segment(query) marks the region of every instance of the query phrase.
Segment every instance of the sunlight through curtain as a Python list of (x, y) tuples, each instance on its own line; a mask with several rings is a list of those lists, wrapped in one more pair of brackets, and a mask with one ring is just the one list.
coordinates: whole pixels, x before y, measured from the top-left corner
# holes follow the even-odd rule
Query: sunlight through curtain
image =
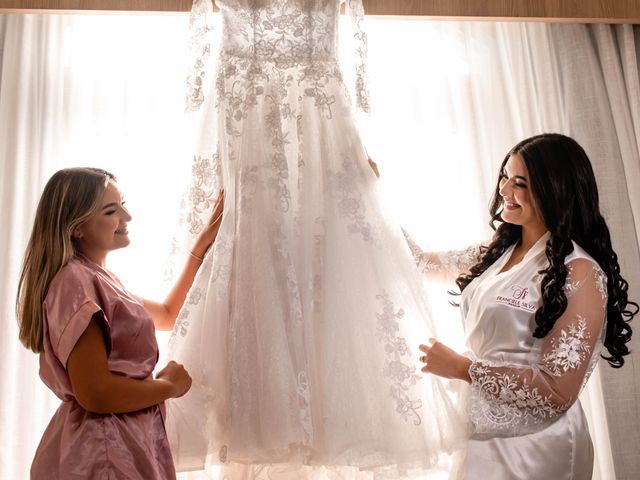
[[(640, 160), (638, 156), (640, 129), (637, 32), (631, 27), (451, 22), (369, 18), (371, 115), (361, 122), (367, 149), (381, 167), (380, 189), (388, 209), (425, 249), (459, 248), (488, 238), (488, 201), (496, 182), (496, 169), (507, 151), (522, 138), (548, 130), (573, 135), (590, 153), (600, 184), (603, 205), (633, 298), (640, 296), (640, 257), (637, 237), (640, 230)], [(0, 15), (0, 197), (4, 208), (0, 209), (0, 321), (4, 331), (0, 346), (0, 478), (25, 479), (40, 436), (59, 402), (38, 379), (37, 357), (19, 345), (13, 303), (22, 255), (29, 233), (38, 197), (49, 176), (61, 167), (98, 166), (115, 173), (133, 216), (130, 247), (112, 254), (109, 266), (134, 293), (160, 299), (168, 289), (163, 279), (182, 190), (190, 173), (192, 125), (183, 112), (187, 18), (183, 15)], [(631, 479), (640, 466), (634, 450), (640, 442), (640, 413), (635, 399), (640, 387), (640, 372), (630, 357), (628, 367), (616, 372), (601, 363), (602, 381), (594, 374), (583, 397), (597, 453), (595, 478)], [(439, 321), (451, 324), (450, 336), (460, 338), (456, 309), (447, 304), (446, 286), (433, 284), (429, 289)], [(162, 349), (167, 336), (158, 336)]]

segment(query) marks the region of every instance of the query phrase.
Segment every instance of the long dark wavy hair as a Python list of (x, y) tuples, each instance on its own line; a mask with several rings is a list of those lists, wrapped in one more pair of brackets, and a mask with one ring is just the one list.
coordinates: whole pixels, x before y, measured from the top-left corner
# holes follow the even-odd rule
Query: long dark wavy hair
[[(535, 313), (536, 327), (532, 335), (538, 339), (546, 336), (567, 307), (567, 299), (563, 288), (567, 277), (565, 257), (573, 251), (572, 240), (582, 247), (600, 266), (607, 278), (607, 324), (604, 345), (610, 356), (602, 356), (614, 367), (620, 368), (624, 363), (624, 356), (629, 354), (628, 343), (633, 333), (628, 322), (639, 312), (638, 304), (627, 299), (628, 284), (621, 275), (617, 256), (612, 247), (609, 230), (599, 208), (599, 198), (595, 176), (590, 161), (582, 147), (574, 140), (566, 136), (553, 133), (546, 133), (528, 138), (520, 142), (507, 154), (500, 167), (500, 176), (510, 156), (519, 154), (524, 161), (529, 174), (529, 188), (550, 236), (546, 245), (546, 255), (550, 266), (539, 272), (543, 277), (541, 284), (542, 304)], [(472, 280), (479, 276), (511, 246), (521, 240), (521, 227), (502, 221), (503, 198), (500, 194), (500, 177), (498, 179), (489, 210), (491, 217), (490, 224), (495, 233), (490, 244), (482, 249), (479, 262), (470, 269), (470, 273), (459, 276), (456, 281), (461, 293)]]

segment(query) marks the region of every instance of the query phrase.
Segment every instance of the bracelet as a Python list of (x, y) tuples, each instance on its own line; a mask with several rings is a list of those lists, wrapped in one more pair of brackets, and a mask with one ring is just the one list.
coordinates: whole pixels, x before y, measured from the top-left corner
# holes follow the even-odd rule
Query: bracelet
[(196, 254), (192, 251), (189, 251), (189, 254), (193, 257), (201, 262), (204, 260), (204, 257)]

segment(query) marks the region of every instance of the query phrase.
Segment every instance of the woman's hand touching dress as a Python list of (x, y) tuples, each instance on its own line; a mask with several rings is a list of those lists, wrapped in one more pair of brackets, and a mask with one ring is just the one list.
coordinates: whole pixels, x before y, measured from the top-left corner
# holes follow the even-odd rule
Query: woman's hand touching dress
[(450, 348), (439, 342), (435, 338), (430, 338), (428, 345), (421, 344), (419, 348), (425, 355), (421, 356), (420, 360), (424, 365), (421, 370), (423, 373), (431, 373), (438, 376), (450, 379), (459, 379), (471, 383), (471, 379), (469, 375), (468, 370), (472, 362), (469, 358), (459, 354)]

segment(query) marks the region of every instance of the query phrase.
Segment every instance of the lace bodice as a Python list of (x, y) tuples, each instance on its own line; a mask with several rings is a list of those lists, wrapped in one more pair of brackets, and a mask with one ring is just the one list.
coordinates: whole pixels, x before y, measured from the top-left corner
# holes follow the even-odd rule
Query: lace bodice
[(223, 33), (221, 48), (223, 54), (273, 62), (284, 67), (321, 60), (334, 60), (336, 56), (337, 33), (339, 0), (279, 0), (274, 1), (234, 0), (217, 0), (222, 15)]
[[(363, 28), (364, 11), (361, 0), (214, 0), (220, 10), (222, 21), (222, 35), (219, 49), (223, 64), (232, 63), (238, 59), (248, 60), (254, 63), (269, 62), (282, 69), (297, 67), (307, 68), (319, 62), (337, 63), (338, 23), (340, 6), (343, 2), (352, 21), (355, 44), (356, 85), (355, 90), (357, 107), (368, 112), (368, 96), (366, 86), (366, 70), (367, 38)], [(204, 101), (203, 87), (211, 65), (213, 19), (211, 0), (194, 0), (191, 16), (191, 45), (194, 67), (188, 78), (188, 110), (196, 110)]]

